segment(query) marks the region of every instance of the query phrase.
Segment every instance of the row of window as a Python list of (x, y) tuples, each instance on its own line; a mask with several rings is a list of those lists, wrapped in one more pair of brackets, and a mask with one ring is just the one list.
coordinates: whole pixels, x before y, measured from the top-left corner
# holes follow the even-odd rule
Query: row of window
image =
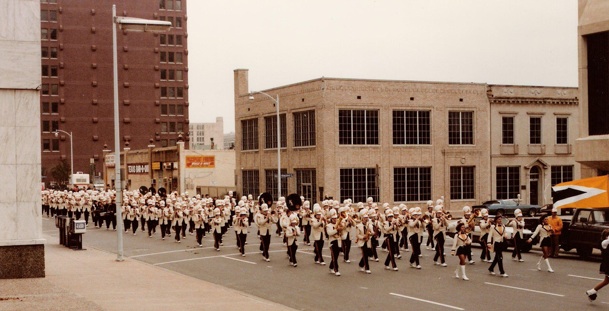
[(184, 96), (184, 88), (182, 87), (161, 87), (161, 98), (183, 98)]
[(182, 46), (183, 42), (182, 37), (182, 35), (164, 34), (159, 35), (160, 41), (160, 45), (177, 46)]
[(55, 120), (43, 120), (42, 123), (42, 132), (45, 133), (49, 133), (57, 131), (59, 128), (59, 121)]
[(49, 114), (58, 114), (59, 112), (59, 103), (57, 102), (42, 102), (42, 114), (48, 115)]
[(41, 49), (41, 56), (42, 58), (57, 59), (58, 57), (58, 51), (57, 47), (52, 47), (42, 46)]
[(57, 20), (57, 10), (53, 10), (41, 9), (40, 20), (43, 22), (56, 22)]
[(42, 65), (41, 68), (41, 76), (44, 77), (58, 77), (58, 66), (54, 65)]
[[(502, 116), (502, 144), (515, 144), (515, 125), (514, 116)], [(529, 118), (529, 144), (541, 144), (542, 140), (542, 118), (539, 116), (533, 116)], [(568, 117), (556, 117), (556, 144), (568, 144)]]
[(42, 139), (42, 151), (45, 152), (59, 152), (59, 139)]
[(162, 122), (161, 125), (161, 133), (163, 134), (184, 132), (184, 123), (182, 122)]
[(184, 114), (184, 105), (180, 104), (162, 104), (160, 105), (161, 109), (161, 115), (164, 116), (183, 116)]
[(57, 3), (57, 0), (40, 0), (40, 3), (49, 3), (53, 4)]
[(58, 36), (58, 30), (54, 28), (41, 28), (41, 40), (56, 40), (58, 39), (57, 34)]
[[(396, 167), (393, 171), (394, 187), (394, 202), (424, 202), (432, 199), (431, 167)], [(372, 197), (375, 201), (379, 201), (379, 176), (376, 168), (346, 168), (340, 170), (340, 201), (350, 198), (355, 202), (365, 202), (368, 197)], [(451, 166), (450, 171), (450, 197), (454, 200), (470, 200), (475, 199), (475, 166)], [(496, 190), (498, 199), (513, 199), (518, 197), (520, 185), (520, 166), (512, 167), (496, 167)], [(296, 190), (307, 199), (316, 202), (316, 171), (312, 169), (296, 169)], [(261, 193), (259, 174), (259, 170), (243, 170), (242, 175), (243, 194)], [(573, 180), (573, 166), (551, 166), (551, 185)], [(267, 169), (265, 173), (266, 188), (264, 192), (268, 192), (277, 199), (277, 170)], [(287, 171), (282, 168), (281, 195), (286, 197), (288, 190), (288, 178), (286, 178)]]
[(183, 72), (182, 70), (168, 69), (161, 69), (160, 72), (161, 80), (164, 81), (183, 81)]
[(41, 84), (41, 94), (44, 95), (53, 95), (51, 96), (59, 95), (59, 85), (57, 84), (52, 84), (45, 83)]
[(179, 64), (183, 63), (183, 53), (181, 52), (171, 52), (163, 51), (161, 52), (160, 53), (160, 63), (175, 63)]
[(182, 10), (182, 0), (159, 0), (159, 9), (166, 10), (175, 10), (177, 11)]
[(182, 28), (182, 17), (165, 16), (161, 16), (160, 15), (159, 20), (172, 22), (171, 23), (173, 28)]

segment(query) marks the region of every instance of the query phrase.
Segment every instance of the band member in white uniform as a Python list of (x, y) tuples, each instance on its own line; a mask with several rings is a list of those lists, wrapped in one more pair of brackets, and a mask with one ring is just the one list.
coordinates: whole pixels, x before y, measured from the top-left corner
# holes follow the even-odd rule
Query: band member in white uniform
[(298, 215), (294, 213), (289, 216), (290, 224), (286, 229), (285, 233), (287, 240), (287, 245), (289, 257), (290, 257), (289, 262), (293, 267), (297, 267), (297, 263), (296, 254), (298, 246), (297, 243), (297, 239), (301, 234), (300, 229), (298, 226), (299, 220)]
[(422, 239), (422, 233), (424, 229), (424, 226), (420, 219), (422, 214), (419, 207), (414, 207), (411, 212), (412, 217), (409, 221), (409, 230), (408, 234), (409, 240), (413, 250), (410, 259), (410, 263), (412, 268), (421, 269), (419, 258), (421, 251), (420, 247)]
[(451, 253), (452, 257), (453, 256), (457, 255), (459, 259), (459, 267), (455, 271), (455, 277), (459, 279), (459, 268), (462, 273), (462, 277), (465, 281), (469, 280), (465, 272), (466, 258), (468, 253), (471, 253), (471, 239), (468, 235), (466, 225), (460, 222), (457, 226), (457, 233), (454, 238)]
[(328, 233), (331, 255), (331, 262), (329, 266), (330, 273), (340, 276), (338, 264), (338, 257), (340, 252), (341, 244), (341, 230), (340, 225), (337, 225), (338, 216), (335, 210), (331, 209), (329, 212), (330, 220), (326, 227), (327, 235)]
[(538, 236), (540, 237), (540, 246), (542, 250), (542, 255), (537, 264), (537, 270), (541, 271), (541, 261), (544, 260), (547, 265), (548, 272), (554, 272), (550, 265), (549, 258), (552, 254), (551, 249), (551, 236), (553, 232), (552, 226), (548, 224), (547, 216), (542, 216), (542, 223), (538, 225), (532, 236), (528, 239), (527, 243), (531, 243), (533, 239)]
[[(446, 230), (448, 225), (448, 222), (444, 215), (442, 210), (442, 206), (438, 205), (434, 207), (435, 217), (432, 218), (433, 238), (436, 242), (435, 247), (435, 254), (433, 259), (436, 265), (440, 265), (446, 268), (447, 264), (445, 262), (444, 247)], [(440, 259), (440, 262), (437, 260)]]
[(488, 237), (492, 223), (488, 216), (488, 209), (482, 209), (481, 212), (482, 219), (479, 221), (479, 225), (481, 237), (479, 241), (482, 249), (481, 253), (480, 258), (483, 262), (492, 262), (491, 258), (490, 251), (486, 245)]
[(361, 217), (361, 222), (356, 225), (356, 244), (361, 248), (362, 252), (362, 257), (359, 263), (360, 271), (370, 274), (371, 273), (368, 260), (371, 246), (371, 242), (370, 238), (373, 233), (372, 228), (369, 221), (369, 217), (366, 210), (364, 210), (360, 213)]
[[(390, 209), (386, 209), (386, 219), (383, 225), (383, 233), (385, 237), (387, 244), (388, 254), (385, 261), (385, 269), (388, 270), (393, 269), (394, 271), (398, 271), (397, 265), (395, 261), (394, 252), (396, 240), (396, 233), (399, 227), (398, 220), (394, 218), (393, 211)], [(389, 265), (391, 262), (391, 268)]]
[(487, 239), (487, 247), (495, 252), (495, 255), (491, 265), (488, 270), (490, 274), (495, 275), (494, 269), (495, 265), (499, 266), (500, 273), (502, 277), (508, 277), (504, 270), (503, 263), (502, 253), (505, 247), (504, 237), (505, 233), (505, 228), (502, 223), (502, 217), (499, 215), (497, 215), (494, 220), (494, 225), (491, 227), (489, 235)]
[(313, 240), (315, 257), (314, 259), (316, 264), (325, 265), (322, 253), (325, 238), (324, 235), (327, 222), (326, 218), (322, 214), (322, 210), (320, 206), (316, 203), (313, 208), (314, 216), (311, 221), (312, 231), (312, 236)]
[(260, 211), (256, 215), (255, 220), (260, 236), (262, 250), (262, 254), (265, 261), (269, 262), (269, 250), (271, 238), (271, 231), (270, 233), (272, 223), (275, 223), (276, 221), (269, 213), (269, 209), (267, 204), (263, 203), (260, 207)]

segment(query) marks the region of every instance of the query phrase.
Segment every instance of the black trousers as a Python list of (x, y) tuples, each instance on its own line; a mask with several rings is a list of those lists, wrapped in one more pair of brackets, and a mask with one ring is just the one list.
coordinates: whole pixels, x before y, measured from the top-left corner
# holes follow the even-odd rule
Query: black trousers
[[(140, 216), (141, 227), (142, 231), (145, 231), (146, 219), (142, 216), (141, 218)], [(137, 218), (136, 220), (133, 220), (137, 222)]]
[(204, 235), (204, 228), (196, 228), (196, 235), (197, 243), (200, 245), (202, 245), (202, 239)]
[(385, 266), (389, 266), (389, 262), (390, 263), (392, 268), (396, 268), (397, 266), (396, 262), (395, 261), (394, 252), (396, 241), (395, 243), (394, 238), (392, 234), (386, 234), (385, 236), (385, 240), (387, 243), (388, 254), (385, 261)]
[(445, 242), (444, 233), (438, 233), (436, 236), (435, 254), (434, 259), (433, 259), (436, 263), (439, 258), (441, 261), (441, 263), (445, 263), (444, 246)]
[(480, 242), (479, 240), (482, 249), (480, 257), (481, 260), (485, 260), (483, 259), (490, 260), (491, 258), (490, 251), (487, 246), (487, 244), (488, 232), (481, 237)]
[(295, 239), (292, 243), (293, 244), (288, 245), (288, 253), (290, 258), (289, 261), (294, 264), (297, 264), (296, 254), (298, 247), (298, 246)]
[(494, 245), (495, 256), (491, 265), (489, 268), (489, 271), (493, 272), (495, 265), (498, 265), (500, 273), (503, 274), (505, 273), (503, 266), (503, 259), (502, 255), (503, 249), (503, 243), (501, 242), (495, 242)]
[(431, 246), (431, 248), (435, 248), (433, 236), (433, 233), (434, 231), (432, 226), (427, 226), (428, 240), (427, 238), (426, 246)]
[(147, 221), (148, 231), (148, 235), (150, 236), (153, 234), (151, 233), (156, 233), (156, 228), (158, 220), (152, 220), (152, 219)]
[(375, 237), (371, 237), (371, 250), (370, 254), (373, 259), (378, 259), (378, 256), (377, 249), (376, 249), (379, 245), (378, 239)]
[(219, 245), (221, 242), (222, 234), (215, 230), (213, 231), (214, 241), (214, 248), (219, 249), (220, 245)]
[(131, 226), (131, 220), (124, 218), (126, 219), (123, 219), (124, 226), (125, 232), (128, 232), (130, 230)]
[(179, 223), (175, 225), (175, 239), (176, 241), (180, 241), (181, 235), (182, 227), (180, 223)]
[(107, 213), (105, 217), (106, 228), (108, 229), (110, 226), (111, 223), (114, 230), (115, 228), (116, 230), (116, 224), (117, 224), (115, 215), (112, 213)]
[(324, 248), (324, 244), (323, 233), (321, 237), (319, 240), (315, 240), (314, 243), (315, 262), (324, 262), (322, 254), (323, 246)]
[(350, 235), (348, 232), (346, 239), (342, 240), (342, 251), (344, 256), (344, 260), (346, 261), (349, 260), (349, 257), (351, 245)]
[(245, 244), (247, 238), (247, 234), (243, 233), (239, 233), (237, 234), (238, 238), (237, 241), (240, 253), (243, 254), (244, 254), (244, 250)]
[(338, 245), (338, 240), (333, 240), (335, 241), (330, 242), (331, 256), (331, 262), (329, 266), (330, 269), (336, 272), (338, 272), (339, 267), (338, 263), (338, 259), (340, 251), (340, 247)]
[(304, 230), (304, 236), (303, 241), (308, 244), (310, 244), (310, 243), (311, 225), (309, 224), (310, 225), (305, 225), (303, 226)]
[(84, 219), (86, 223), (87, 226), (89, 222), (89, 218), (90, 212), (87, 210), (85, 210), (84, 213)]
[(413, 250), (410, 258), (410, 262), (411, 264), (416, 263), (416, 265), (420, 265), (419, 258), (419, 254), (421, 254), (421, 252), (420, 245), (421, 245), (418, 234), (416, 233), (412, 235), (411, 235), (409, 239), (411, 245)]
[(260, 240), (261, 238), (262, 253), (263, 257), (267, 259), (269, 258), (269, 250), (271, 238), (270, 230), (266, 235), (261, 235)]
[(408, 245), (408, 238), (407, 240), (408, 229), (406, 226), (401, 232), (401, 238), (399, 242), (399, 247), (402, 247), (407, 250), (409, 248)]
[(523, 240), (520, 236), (520, 233), (517, 233), (514, 237), (514, 247), (512, 253), (512, 258), (516, 258), (516, 255), (519, 260), (522, 258), (520, 249), (523, 242)]
[(170, 225), (162, 224), (160, 225), (161, 233), (161, 237), (164, 238), (165, 238), (167, 231), (167, 227), (170, 227)]
[(132, 225), (133, 233), (135, 234), (138, 228), (138, 221), (139, 220), (135, 219), (132, 221)]
[(366, 270), (370, 270), (369, 265), (368, 255), (369, 253), (369, 249), (366, 243), (361, 247), (362, 253), (362, 257), (359, 263), (359, 267), (363, 268)]

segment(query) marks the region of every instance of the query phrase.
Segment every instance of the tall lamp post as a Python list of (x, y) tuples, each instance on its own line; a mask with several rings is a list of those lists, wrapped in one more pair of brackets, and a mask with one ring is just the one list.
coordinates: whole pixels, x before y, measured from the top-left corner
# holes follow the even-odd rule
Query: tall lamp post
[(154, 140), (151, 138), (149, 141), (149, 145), (147, 146), (149, 149), (149, 166), (150, 184), (151, 188), (153, 186), (153, 182), (154, 176), (152, 167), (153, 161), (152, 157), (153, 151), (154, 147), (155, 149)]
[(70, 138), (70, 159), (71, 163), (70, 170), (70, 182), (71, 184), (71, 179), (74, 172), (74, 166), (73, 161), (74, 163), (73, 150), (73, 139), (72, 132), (68, 132), (58, 129), (56, 129), (54, 133), (55, 137), (57, 137), (59, 136), (59, 132), (63, 133), (69, 136)]
[(114, 116), (115, 170), (116, 206), (116, 214), (118, 227), (117, 248), (117, 261), (124, 261), (123, 250), (123, 223), (121, 218), (122, 210), (122, 191), (120, 171), (120, 139), (119, 116), (118, 76), (117, 53), (117, 25), (123, 30), (127, 31), (142, 32), (167, 32), (171, 27), (171, 22), (156, 20), (151, 20), (129, 17), (116, 17), (116, 5), (112, 5), (112, 15), (113, 35), (112, 39), (113, 47), (113, 82), (114, 104)]
[(282, 182), (281, 172), (281, 128), (279, 108), (280, 107), (279, 94), (277, 94), (275, 98), (268, 94), (264, 92), (260, 91), (255, 91), (250, 93), (249, 100), (253, 100), (254, 98), (253, 94), (261, 94), (267, 97), (272, 100), (275, 104), (276, 108), (277, 130), (277, 184), (278, 194), (277, 201), (281, 196), (281, 180)]

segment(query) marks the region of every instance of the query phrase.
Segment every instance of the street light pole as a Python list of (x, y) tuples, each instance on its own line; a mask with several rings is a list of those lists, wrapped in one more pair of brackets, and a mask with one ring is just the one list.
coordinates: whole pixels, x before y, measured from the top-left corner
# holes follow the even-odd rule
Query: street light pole
[(113, 35), (112, 39), (113, 47), (113, 82), (114, 104), (114, 127), (115, 159), (116, 216), (118, 230), (117, 231), (117, 261), (124, 261), (123, 250), (123, 223), (121, 218), (122, 210), (122, 190), (120, 168), (120, 139), (119, 116), (118, 76), (117, 53), (117, 25), (120, 25), (121, 29), (129, 31), (146, 32), (165, 32), (171, 28), (171, 22), (155, 20), (150, 20), (128, 17), (116, 17), (116, 5), (112, 4), (112, 15)]
[(74, 166), (73, 161), (74, 163), (73, 152), (73, 139), (72, 132), (68, 132), (58, 129), (56, 129), (55, 132), (55, 136), (57, 137), (59, 132), (61, 132), (69, 136), (70, 138), (70, 158), (71, 164), (70, 177), (70, 181), (71, 183), (71, 179), (74, 172)]
[(255, 91), (250, 93), (249, 99), (252, 100), (253, 98), (253, 94), (261, 94), (271, 99), (275, 104), (276, 108), (277, 130), (277, 184), (278, 194), (277, 201), (281, 196), (281, 183), (282, 179), (281, 174), (281, 132), (280, 115), (279, 111), (280, 105), (279, 94), (277, 94), (275, 98), (268, 94), (264, 92), (260, 91)]

